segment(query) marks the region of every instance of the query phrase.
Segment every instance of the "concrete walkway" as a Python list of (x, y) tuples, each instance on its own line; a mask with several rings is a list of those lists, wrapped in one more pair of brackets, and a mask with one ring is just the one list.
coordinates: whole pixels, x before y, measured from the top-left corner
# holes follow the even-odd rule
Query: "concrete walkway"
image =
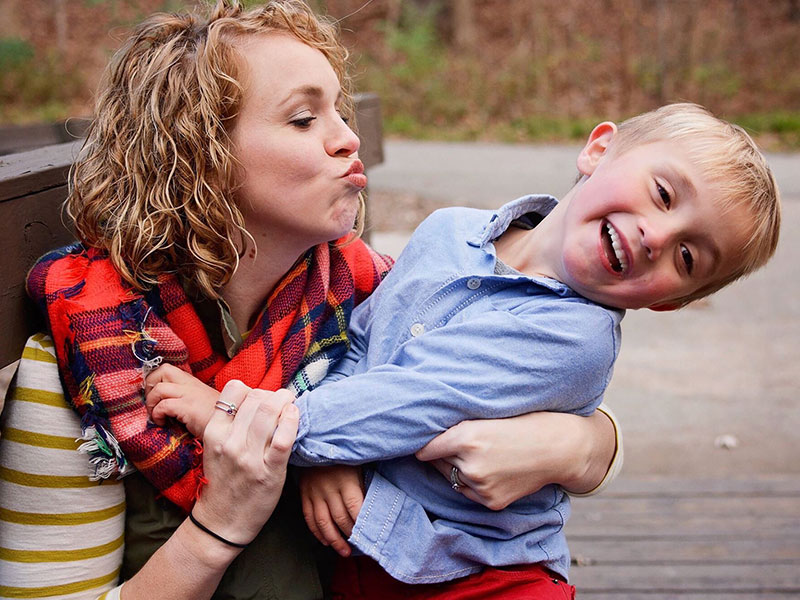
[[(626, 476), (664, 475), (706, 477), (752, 476), (770, 474), (800, 474), (800, 285), (800, 155), (776, 154), (768, 156), (784, 196), (782, 238), (776, 257), (763, 271), (695, 306), (670, 314), (630, 310), (623, 323), (623, 345), (607, 399), (622, 421), (626, 445)], [(369, 171), (370, 186), (378, 228), (373, 232), (372, 243), (380, 250), (396, 254), (407, 241), (414, 219), (405, 213), (454, 204), (493, 207), (528, 192), (544, 192), (563, 195), (574, 179), (578, 146), (523, 146), (386, 141), (386, 163)]]

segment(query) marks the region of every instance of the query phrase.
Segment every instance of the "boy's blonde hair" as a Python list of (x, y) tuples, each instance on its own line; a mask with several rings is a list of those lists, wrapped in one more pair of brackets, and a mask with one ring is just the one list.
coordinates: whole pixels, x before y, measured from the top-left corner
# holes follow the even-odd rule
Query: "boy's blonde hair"
[(764, 157), (751, 137), (740, 127), (718, 118), (703, 107), (693, 103), (676, 103), (636, 116), (621, 123), (609, 149), (614, 154), (618, 155), (641, 145), (666, 140), (677, 141), (685, 148), (691, 161), (698, 166), (722, 199), (723, 209), (744, 206), (752, 218), (751, 234), (742, 247), (739, 263), (733, 271), (682, 298), (677, 299), (675, 303), (682, 306), (692, 301), (713, 293), (764, 265), (774, 253), (778, 243), (780, 224), (780, 207), (779, 192), (773, 175)]
[[(238, 0), (218, 0), (206, 18), (193, 14), (155, 14), (137, 26), (106, 69), (87, 140), (70, 176), (71, 190), (66, 206), (83, 243), (106, 250), (124, 279), (139, 290), (155, 284), (160, 273), (173, 272), (202, 295), (215, 299), (235, 271), (248, 236), (243, 217), (233, 200), (237, 168), (229, 135), (242, 99), (242, 60), (237, 48), (242, 37), (277, 31), (291, 35), (325, 55), (339, 79), (346, 99), (344, 111), (352, 114), (351, 88), (346, 69), (348, 52), (340, 43), (335, 25), (314, 14), (301, 0), (274, 0), (261, 7), (245, 11)], [(363, 204), (357, 222), (363, 222)]]

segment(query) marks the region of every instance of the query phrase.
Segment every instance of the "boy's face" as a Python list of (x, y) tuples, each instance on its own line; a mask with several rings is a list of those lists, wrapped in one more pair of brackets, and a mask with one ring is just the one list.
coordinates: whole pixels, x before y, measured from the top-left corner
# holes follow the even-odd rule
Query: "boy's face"
[(558, 278), (579, 293), (597, 302), (620, 308), (662, 307), (730, 273), (739, 249), (749, 236), (749, 215), (741, 205), (723, 211), (719, 195), (676, 141), (662, 141), (634, 147), (619, 155), (607, 151), (616, 129), (611, 123), (597, 127), (578, 160), (579, 170), (588, 177), (570, 192), (561, 231), (562, 256)]

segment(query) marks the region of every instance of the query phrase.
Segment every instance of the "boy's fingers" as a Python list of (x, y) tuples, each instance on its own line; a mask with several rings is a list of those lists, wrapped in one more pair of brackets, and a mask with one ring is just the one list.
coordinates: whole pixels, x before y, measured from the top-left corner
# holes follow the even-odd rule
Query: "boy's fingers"
[(167, 418), (172, 417), (176, 418), (180, 421), (183, 422), (181, 418), (182, 416), (179, 403), (174, 402), (172, 398), (167, 398), (154, 407), (151, 412), (151, 419), (155, 424), (164, 427), (166, 424)]
[(145, 397), (145, 405), (149, 413), (151, 413), (153, 409), (158, 403), (167, 398), (176, 398), (181, 397), (184, 388), (179, 384), (161, 381), (150, 388)]
[(309, 530), (320, 543), (328, 547), (328, 542), (327, 542), (317, 526), (313, 503), (306, 493), (301, 494), (302, 511)]
[(328, 501), (330, 513), (340, 532), (344, 533), (348, 537), (351, 535), (354, 524), (354, 521), (345, 505), (343, 498), (338, 494), (329, 498)]
[(180, 381), (182, 375), (188, 375), (186, 372), (171, 364), (167, 363), (161, 365), (149, 373), (145, 378), (145, 390), (147, 391), (160, 382), (173, 382)]
[(351, 535), (353, 526), (354, 526), (363, 503), (364, 497), (363, 491), (360, 488), (356, 489), (342, 490), (342, 499), (345, 507), (350, 518), (350, 525), (348, 529), (342, 529), (347, 533), (348, 537)]
[(331, 516), (330, 507), (327, 501), (322, 498), (314, 502), (314, 511), (317, 527), (325, 540), (327, 545), (329, 545), (341, 555), (346, 556), (350, 555), (350, 550), (349, 546), (345, 541)]

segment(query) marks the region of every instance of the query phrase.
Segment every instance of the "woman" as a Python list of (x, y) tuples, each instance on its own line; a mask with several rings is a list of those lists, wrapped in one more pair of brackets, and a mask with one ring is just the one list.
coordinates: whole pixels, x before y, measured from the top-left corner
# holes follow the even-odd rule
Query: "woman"
[[(80, 160), (76, 163), (68, 206), (84, 246), (44, 257), (30, 275), (29, 288), (48, 316), (67, 393), (81, 416), (95, 463), (104, 474), (126, 470), (131, 459), (141, 473), (125, 478), (127, 508), (122, 598), (150, 597), (169, 588), (168, 598), (209, 598), (226, 567), (225, 597), (315, 598), (320, 594), (291, 485), (276, 508), (230, 510), (249, 490), (247, 473), (271, 480), (263, 495), (273, 492), (277, 460), (230, 475), (230, 456), (207, 449), (201, 471), (194, 444), (180, 431), (150, 427), (142, 417), (142, 377), (162, 360), (177, 364), (219, 389), (232, 379), (265, 389), (313, 385), (346, 346), (345, 328), (350, 309), (376, 287), (388, 264), (351, 235), (360, 213), (360, 190), (367, 184), (357, 154), (359, 141), (346, 124), (349, 107), (344, 51), (332, 27), (315, 17), (303, 3), (287, 0), (245, 12), (234, 2), (219, 2), (207, 20), (177, 15), (158, 15), (141, 24), (114, 58), (98, 101), (96, 118)], [(614, 451), (613, 427), (603, 415), (586, 419), (564, 415), (530, 415), (511, 421), (461, 424), (423, 450), (449, 478), (455, 465), (472, 498), (497, 507), (554, 480), (580, 492), (600, 482)], [(308, 64), (260, 42), (279, 36), (301, 42), (316, 51)], [(235, 424), (257, 402), (241, 390), (230, 402)], [(530, 448), (502, 446), (514, 428), (525, 429)], [(233, 446), (248, 441), (244, 425), (229, 430)], [(360, 483), (352, 470), (342, 474), (342, 485), (355, 489)], [(185, 519), (205, 478), (210, 481), (195, 506), (194, 520)], [(272, 518), (253, 544), (251, 535), (272, 513)], [(280, 407), (264, 407), (275, 422)], [(147, 560), (162, 541), (169, 539), (157, 556)], [(213, 474), (225, 472), (224, 490)], [(155, 498), (161, 493), (172, 502), (169, 506)], [(277, 441), (288, 439), (286, 424)]]

